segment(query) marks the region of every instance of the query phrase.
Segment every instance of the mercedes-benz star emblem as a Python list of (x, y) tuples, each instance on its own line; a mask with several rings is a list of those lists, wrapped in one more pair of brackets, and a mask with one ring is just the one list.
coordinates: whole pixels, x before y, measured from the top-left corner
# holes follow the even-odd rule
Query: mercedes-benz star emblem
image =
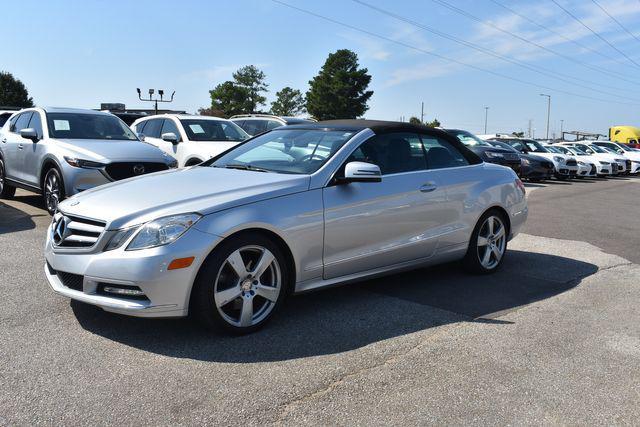
[(68, 231), (67, 226), (68, 219), (62, 215), (57, 221), (54, 227), (53, 238), (55, 245), (60, 245), (68, 235)]
[(145, 169), (144, 165), (140, 164), (138, 164), (133, 166), (133, 170), (134, 174), (139, 175), (144, 174), (145, 170)]

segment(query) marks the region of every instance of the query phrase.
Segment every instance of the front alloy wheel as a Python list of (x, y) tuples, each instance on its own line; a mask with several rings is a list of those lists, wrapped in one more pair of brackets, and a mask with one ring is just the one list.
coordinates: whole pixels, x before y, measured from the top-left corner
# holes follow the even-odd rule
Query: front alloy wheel
[(53, 168), (46, 173), (43, 184), (43, 195), (46, 208), (50, 215), (55, 214), (58, 205), (64, 198), (64, 188), (61, 176), (57, 169)]
[(261, 327), (272, 317), (282, 304), (290, 288), (289, 277), (290, 268), (281, 248), (265, 235), (254, 232), (247, 232), (229, 238), (220, 244), (205, 260), (196, 278), (191, 296), (190, 311), (204, 326), (215, 330), (224, 329), (233, 333), (240, 334), (251, 332)]
[(280, 267), (273, 254), (266, 248), (259, 246), (246, 246), (236, 250), (229, 255), (219, 270), (214, 284), (214, 298), (216, 307), (222, 318), (232, 326), (245, 328), (257, 325), (269, 315), (276, 305), (282, 286), (282, 281)]

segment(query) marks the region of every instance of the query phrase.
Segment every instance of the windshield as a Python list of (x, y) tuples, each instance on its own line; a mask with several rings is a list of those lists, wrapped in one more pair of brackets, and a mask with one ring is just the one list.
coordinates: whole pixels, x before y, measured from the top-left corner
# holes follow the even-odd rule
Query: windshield
[(233, 168), (295, 174), (310, 174), (316, 171), (356, 133), (352, 132), (313, 129), (277, 129), (259, 136), (237, 147), (207, 166)]
[(594, 144), (589, 145), (589, 147), (594, 151), (600, 153), (604, 153), (609, 154), (606, 150), (601, 147), (598, 146)]
[(633, 148), (627, 147), (623, 144), (615, 144), (616, 146), (624, 151), (630, 152), (634, 150)]
[(481, 146), (490, 147), (491, 145), (474, 135), (469, 132), (461, 130), (448, 130), (447, 132), (454, 135), (466, 146)]
[(537, 141), (533, 140), (526, 139), (528, 140), (523, 140), (527, 147), (529, 151), (533, 152), (544, 153), (550, 152)]
[(112, 140), (129, 140), (134, 141), (138, 140), (134, 133), (118, 118), (114, 116), (105, 114), (75, 113), (46, 113), (49, 134), (52, 138), (69, 139), (89, 139)]
[(512, 152), (518, 152), (518, 150), (507, 143), (495, 140), (488, 140), (487, 143), (495, 147), (502, 148), (506, 149)]
[(199, 119), (180, 119), (189, 140), (194, 141), (243, 141), (249, 138), (249, 135), (237, 125), (230, 121)]
[(555, 153), (563, 154), (565, 153), (561, 150), (555, 147), (551, 146), (544, 146), (545, 149), (550, 152)]

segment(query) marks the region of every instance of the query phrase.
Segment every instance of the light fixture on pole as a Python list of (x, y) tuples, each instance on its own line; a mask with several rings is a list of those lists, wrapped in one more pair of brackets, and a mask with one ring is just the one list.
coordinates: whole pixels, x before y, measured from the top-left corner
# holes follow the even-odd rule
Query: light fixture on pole
[(487, 134), (487, 127), (488, 115), (488, 111), (489, 107), (487, 106), (485, 106), (485, 119), (484, 130), (484, 134)]
[(548, 98), (547, 120), (546, 134), (546, 138), (548, 141), (549, 137), (549, 130), (550, 116), (550, 112), (551, 96), (546, 94), (540, 94), (540, 95)]
[(158, 102), (165, 102), (167, 103), (172, 102), (175, 94), (175, 90), (171, 95), (171, 97), (168, 101), (163, 99), (164, 93), (164, 89), (158, 89), (158, 94), (160, 98), (153, 98), (155, 91), (154, 89), (148, 89), (149, 97), (147, 98), (142, 98), (141, 93), (141, 89), (137, 87), (137, 93), (140, 100), (142, 101), (155, 102), (155, 114), (158, 115)]

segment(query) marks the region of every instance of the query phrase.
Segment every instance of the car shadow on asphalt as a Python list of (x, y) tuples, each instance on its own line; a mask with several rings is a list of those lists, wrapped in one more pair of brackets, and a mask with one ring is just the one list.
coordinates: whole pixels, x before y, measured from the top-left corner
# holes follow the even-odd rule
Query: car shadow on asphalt
[(0, 201), (0, 234), (5, 234), (32, 229), (36, 227), (33, 217), (40, 216), (44, 215), (31, 215), (21, 210), (6, 204)]
[(492, 275), (475, 276), (464, 273), (459, 263), (455, 263), (398, 274), (354, 284), (291, 297), (285, 307), (265, 328), (247, 336), (233, 336), (206, 331), (188, 319), (169, 320), (132, 318), (105, 312), (98, 308), (75, 301), (70, 302), (72, 309), (81, 326), (86, 330), (101, 336), (141, 350), (172, 357), (230, 363), (250, 363), (285, 360), (343, 352), (359, 348), (376, 342), (449, 323), (466, 322), (500, 323), (507, 327), (511, 322), (499, 320), (500, 316), (519, 307), (557, 295), (576, 286), (581, 279), (595, 273), (597, 269), (596, 265), (558, 256), (513, 250), (508, 253), (501, 270)]

